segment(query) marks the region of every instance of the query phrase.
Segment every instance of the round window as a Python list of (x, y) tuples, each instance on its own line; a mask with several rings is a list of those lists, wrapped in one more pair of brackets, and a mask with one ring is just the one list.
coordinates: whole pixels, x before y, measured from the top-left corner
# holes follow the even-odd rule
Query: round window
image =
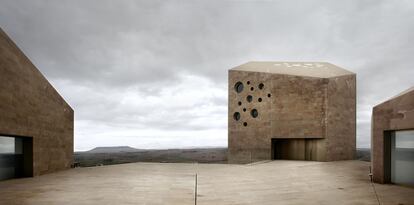
[(246, 127), (247, 126), (247, 122), (245, 122), (242, 124)]
[(239, 101), (238, 104), (240, 107), (242, 104), (242, 102)]
[(237, 93), (241, 93), (242, 92), (244, 87), (242, 82), (237, 82), (234, 87), (234, 88)]
[(253, 109), (253, 111), (252, 109), (250, 113), (253, 118), (259, 117), (258, 116), (258, 111), (255, 109)]
[(270, 92), (267, 96), (270, 98), (271, 96)]
[(254, 89), (254, 87), (251, 87), (250, 90), (253, 91)]
[(262, 83), (260, 83), (258, 87), (261, 91), (264, 87), (264, 84)]
[(251, 95), (248, 95), (246, 98), (246, 99), (248, 102), (252, 102), (253, 98)]
[(239, 121), (241, 116), (239, 112), (235, 112), (233, 115), (234, 120), (238, 121), (238, 119)]
[(262, 102), (262, 98), (258, 98), (258, 102)]

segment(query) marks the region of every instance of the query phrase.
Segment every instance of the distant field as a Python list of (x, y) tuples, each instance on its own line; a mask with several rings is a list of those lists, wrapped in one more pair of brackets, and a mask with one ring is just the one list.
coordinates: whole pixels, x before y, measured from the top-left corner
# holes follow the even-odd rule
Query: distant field
[[(183, 149), (153, 150), (149, 150), (137, 149), (129, 147), (100, 147), (86, 152), (75, 152), (74, 157), (76, 162), (78, 162), (81, 167), (84, 167), (117, 164), (139, 162), (154, 162), (177, 163), (219, 163), (227, 163), (227, 148), (205, 148)], [(363, 161), (370, 161), (370, 149), (361, 148), (357, 150), (356, 159)]]
[[(185, 162), (189, 163), (193, 162), (204, 163), (227, 163), (227, 148), (214, 148), (192, 149), (179, 149), (157, 150), (140, 150), (138, 149), (135, 151), (130, 148), (122, 149), (117, 148), (115, 149), (110, 149), (94, 148), (96, 149), (86, 152), (75, 152), (74, 158), (76, 163), (77, 162), (83, 167), (105, 165), (139, 162)], [(127, 151), (121, 151), (123, 150), (129, 150)]]

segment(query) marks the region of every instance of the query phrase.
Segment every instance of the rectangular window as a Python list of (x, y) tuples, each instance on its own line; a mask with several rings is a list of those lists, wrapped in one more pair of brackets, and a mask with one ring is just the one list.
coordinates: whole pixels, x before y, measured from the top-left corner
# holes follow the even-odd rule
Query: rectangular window
[(0, 136), (0, 180), (8, 179), (10, 178), (14, 178), (15, 174), (15, 138), (13, 137), (6, 137)]
[(405, 131), (396, 131), (394, 136), (392, 134), (391, 141), (391, 182), (398, 184), (410, 185), (414, 186), (414, 130), (409, 130)]

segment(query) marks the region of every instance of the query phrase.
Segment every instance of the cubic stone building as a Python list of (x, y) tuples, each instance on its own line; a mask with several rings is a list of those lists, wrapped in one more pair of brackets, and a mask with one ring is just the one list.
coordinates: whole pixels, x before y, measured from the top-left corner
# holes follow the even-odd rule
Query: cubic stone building
[(74, 111), (65, 101), (31, 62), (4, 32), (0, 28), (0, 180), (8, 178), (34, 176), (53, 172), (59, 170), (70, 168), (73, 162), (73, 147)]
[(228, 147), (228, 158), (230, 163), (247, 163), (261, 160), (282, 159), (321, 161), (349, 160), (354, 158), (356, 146), (356, 74), (328, 63), (288, 62), (250, 62), (229, 70), (229, 80)]
[(379, 183), (392, 183), (409, 185), (414, 186), (414, 86), (406, 91), (378, 105), (373, 108), (372, 117), (371, 155), (372, 167), (373, 181)]

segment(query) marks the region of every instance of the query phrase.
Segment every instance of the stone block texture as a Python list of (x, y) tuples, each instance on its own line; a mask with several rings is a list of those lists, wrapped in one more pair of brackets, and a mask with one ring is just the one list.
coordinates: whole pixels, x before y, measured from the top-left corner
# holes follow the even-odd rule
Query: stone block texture
[(374, 107), (372, 113), (371, 149), (371, 164), (373, 177), (373, 181), (379, 183), (390, 183), (389, 163), (390, 163), (389, 154), (390, 144), (386, 142), (392, 132), (402, 130), (414, 130), (414, 86), (396, 96)]
[(19, 136), (32, 138), (33, 176), (35, 176), (69, 168), (73, 162), (74, 111), (65, 101), (40, 72), (6, 34), (3, 30), (0, 29), (0, 135), (11, 136)]
[(292, 159), (322, 161), (347, 160), (354, 158), (356, 143), (356, 75), (353, 73), (328, 63), (302, 62), (250, 62), (229, 70), (229, 80), (228, 145), (229, 149), (228, 156), (230, 163), (247, 163), (256, 161), (273, 159), (277, 151), (284, 150), (280, 154), (283, 158)]

